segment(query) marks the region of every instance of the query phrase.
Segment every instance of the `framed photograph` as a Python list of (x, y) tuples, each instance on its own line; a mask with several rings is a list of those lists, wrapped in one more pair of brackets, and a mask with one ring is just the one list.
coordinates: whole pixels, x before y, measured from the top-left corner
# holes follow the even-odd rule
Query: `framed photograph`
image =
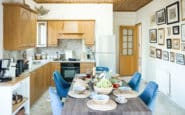
[(181, 50), (184, 51), (185, 51), (185, 43), (181, 43)]
[(185, 20), (185, 0), (181, 0), (181, 14), (182, 20)]
[(181, 41), (184, 42), (185, 42), (185, 24), (182, 24), (181, 27)]
[(157, 29), (150, 29), (149, 31), (149, 35), (150, 43), (157, 43)]
[(167, 27), (167, 36), (171, 36), (171, 27)]
[(184, 55), (182, 54), (176, 53), (176, 63), (179, 64), (185, 65), (183, 64), (185, 64)]
[(164, 45), (165, 39), (165, 29), (163, 28), (159, 28), (158, 31), (158, 44), (160, 45)]
[(169, 61), (169, 52), (167, 51), (163, 51), (162, 55), (163, 53), (163, 60), (168, 61)]
[(173, 26), (173, 35), (178, 35), (179, 33), (179, 26)]
[(172, 40), (170, 39), (166, 39), (166, 41), (167, 49), (171, 49), (172, 47)]
[(156, 58), (161, 59), (162, 57), (162, 50), (160, 49), (156, 49)]
[(172, 42), (172, 49), (179, 50), (180, 48), (180, 39), (173, 39)]
[(176, 2), (171, 4), (166, 7), (167, 17), (167, 24), (172, 24), (178, 22), (179, 22), (179, 2), (178, 1)]
[(154, 13), (151, 17), (150, 15), (150, 26), (152, 26), (156, 25), (156, 17)]
[(174, 52), (170, 52), (170, 62), (175, 62), (175, 53)]
[(156, 12), (156, 21), (157, 25), (165, 24), (166, 22), (166, 13), (165, 9), (162, 9)]
[(152, 46), (150, 46), (150, 57), (151, 57), (155, 58), (156, 56), (156, 48)]

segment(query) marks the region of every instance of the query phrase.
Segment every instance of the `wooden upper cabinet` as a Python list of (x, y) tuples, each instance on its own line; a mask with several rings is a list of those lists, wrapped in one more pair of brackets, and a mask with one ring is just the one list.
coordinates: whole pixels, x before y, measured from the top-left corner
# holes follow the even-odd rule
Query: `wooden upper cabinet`
[(19, 50), (28, 48), (33, 47), (36, 41), (36, 27), (37, 13), (32, 10), (28, 8), (23, 5), (19, 4), (8, 3), (4, 3), (3, 5), (4, 19), (4, 41), (4, 49), (7, 50)]
[(58, 21), (48, 21), (48, 25), (47, 23), (48, 27), (47, 25), (48, 31), (48, 44), (47, 42), (48, 46), (57, 46), (58, 44)]

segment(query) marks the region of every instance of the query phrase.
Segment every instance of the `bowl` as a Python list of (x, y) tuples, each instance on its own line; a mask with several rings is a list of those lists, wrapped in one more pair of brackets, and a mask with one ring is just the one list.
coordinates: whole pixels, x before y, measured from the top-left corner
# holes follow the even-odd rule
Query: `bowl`
[(106, 104), (109, 100), (109, 96), (107, 95), (101, 94), (97, 94), (97, 95), (93, 97), (93, 101), (98, 104)]
[(96, 93), (103, 94), (110, 94), (112, 91), (113, 87), (112, 86), (107, 88), (100, 88), (95, 85), (94, 86), (94, 90)]
[(73, 87), (74, 92), (79, 94), (83, 93), (86, 89), (86, 87), (84, 86), (80, 86), (78, 85)]

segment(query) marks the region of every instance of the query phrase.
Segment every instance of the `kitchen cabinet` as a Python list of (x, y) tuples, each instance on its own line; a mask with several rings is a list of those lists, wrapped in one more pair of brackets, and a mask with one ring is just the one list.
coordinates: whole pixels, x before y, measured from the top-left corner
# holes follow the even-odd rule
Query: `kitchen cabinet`
[(58, 44), (58, 23), (59, 25), (58, 21), (48, 21), (48, 27), (47, 25), (48, 32), (48, 36), (47, 45), (50, 46), (57, 46)]
[(50, 73), (50, 86), (55, 86), (55, 84), (53, 78), (53, 72), (56, 70), (60, 72), (61, 72), (61, 63), (59, 62), (51, 62), (51, 63), (50, 67), (51, 65)]
[(4, 28), (4, 41), (3, 39), (4, 45), (4, 49), (7, 50), (19, 50), (34, 47), (36, 42), (36, 24), (37, 16), (36, 12), (25, 6), (20, 4), (10, 3), (3, 3), (3, 14)]
[(80, 65), (80, 73), (86, 73), (88, 71), (93, 71), (93, 67), (95, 67), (95, 63), (93, 62), (81, 62)]
[(45, 21), (38, 21), (37, 24), (37, 41), (36, 39), (37, 42), (36, 47), (46, 47), (47, 45), (47, 22)]
[(95, 21), (93, 20), (88, 20), (86, 21), (80, 21), (80, 26), (81, 30), (80, 31), (84, 33), (83, 37), (85, 41), (85, 45), (90, 46), (94, 45), (94, 41), (95, 29)]
[[(0, 106), (0, 110), (1, 114), (6, 115), (15, 115), (23, 106), (25, 110), (25, 114), (28, 115), (30, 114), (30, 106), (29, 90), (30, 86), (29, 82), (30, 82), (29, 74), (24, 74), (19, 77), (15, 78), (16, 79), (8, 82), (6, 82), (0, 83), (0, 94), (2, 98), (1, 101)], [(22, 101), (16, 104), (13, 104), (13, 94), (16, 95), (14, 94), (22, 95), (23, 97)]]

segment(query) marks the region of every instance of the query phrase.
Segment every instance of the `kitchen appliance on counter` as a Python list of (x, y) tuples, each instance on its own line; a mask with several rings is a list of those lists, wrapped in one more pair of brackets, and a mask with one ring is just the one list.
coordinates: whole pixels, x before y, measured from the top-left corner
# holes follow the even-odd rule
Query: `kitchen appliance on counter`
[(68, 60), (69, 58), (73, 58), (73, 54), (72, 50), (66, 50), (65, 53), (65, 59)]
[(73, 82), (72, 81), (75, 76), (75, 74), (80, 73), (80, 63), (74, 62), (76, 63), (72, 63), (68, 62), (70, 63), (61, 63), (61, 72), (62, 78), (63, 76), (65, 80), (69, 82)]
[(112, 73), (116, 73), (116, 48), (115, 44), (116, 38), (115, 40), (115, 35), (103, 35), (105, 36), (100, 36), (96, 41), (96, 49), (95, 53), (96, 63), (97, 66), (105, 66), (109, 68), (112, 72)]
[(16, 68), (16, 76), (18, 76), (26, 70), (27, 70), (29, 65), (28, 66), (28, 61), (24, 61), (23, 59), (19, 59), (18, 61), (17, 59)]
[(14, 77), (15, 77), (15, 63), (11, 62), (11, 59), (1, 59), (0, 62), (0, 82), (4, 82), (9, 81)]

